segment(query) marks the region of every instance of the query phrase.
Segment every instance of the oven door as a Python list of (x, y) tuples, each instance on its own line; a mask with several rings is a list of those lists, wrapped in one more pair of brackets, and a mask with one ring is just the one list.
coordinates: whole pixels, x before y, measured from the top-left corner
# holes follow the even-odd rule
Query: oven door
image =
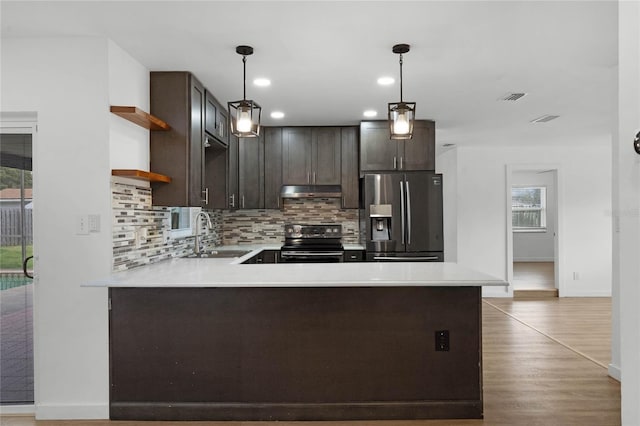
[(281, 263), (335, 263), (342, 262), (344, 252), (341, 250), (301, 250), (281, 249), (280, 257), (281, 259)]

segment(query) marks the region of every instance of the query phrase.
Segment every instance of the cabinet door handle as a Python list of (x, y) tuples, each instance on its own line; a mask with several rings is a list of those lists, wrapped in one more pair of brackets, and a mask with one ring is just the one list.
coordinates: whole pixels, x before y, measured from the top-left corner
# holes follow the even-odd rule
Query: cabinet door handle
[(243, 194), (241, 198), (242, 208), (245, 208), (245, 197)]
[(316, 177), (316, 172), (313, 172), (313, 183), (316, 183), (317, 182)]
[(407, 244), (410, 245), (411, 243), (412, 224), (411, 221), (411, 198), (410, 193), (409, 182), (405, 180), (406, 192), (406, 205), (407, 215), (406, 213), (407, 219)]
[(399, 169), (402, 170), (403, 168), (403, 157), (401, 156), (399, 160)]
[(307, 175), (307, 182), (310, 183), (311, 183), (311, 175), (309, 172)]
[(209, 192), (208, 188), (206, 188), (203, 190), (204, 198), (204, 204), (207, 205), (209, 204)]
[(230, 207), (235, 207), (235, 194), (231, 194), (230, 197)]
[(393, 168), (394, 170), (397, 169), (397, 158), (395, 155), (393, 158)]
[(401, 221), (401, 243), (404, 244), (405, 242), (405, 195), (404, 190), (403, 183), (404, 182), (400, 181), (400, 193)]

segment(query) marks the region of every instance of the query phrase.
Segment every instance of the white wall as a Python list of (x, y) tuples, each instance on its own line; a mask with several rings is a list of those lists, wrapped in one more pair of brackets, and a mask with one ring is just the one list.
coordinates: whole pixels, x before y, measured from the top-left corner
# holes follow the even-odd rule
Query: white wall
[[(108, 318), (106, 289), (82, 288), (81, 283), (108, 275), (111, 270), (111, 228), (110, 161), (118, 162), (120, 167), (135, 167), (148, 161), (148, 156), (133, 153), (126, 166), (121, 150), (110, 150), (110, 138), (120, 135), (140, 146), (145, 142), (136, 129), (129, 133), (109, 112), (110, 98), (126, 104), (140, 101), (144, 89), (137, 86), (143, 83), (142, 69), (104, 38), (15, 39), (3, 38), (1, 57), (2, 97), (0, 111), (37, 111), (38, 131), (34, 143), (34, 248), (36, 277), (34, 281), (34, 332), (36, 417), (40, 419), (71, 418), (108, 418)], [(101, 220), (101, 232), (76, 236), (75, 223), (78, 214), (98, 214)], [(114, 79), (114, 91), (109, 90), (109, 79)], [(130, 87), (133, 95), (130, 99), (125, 96)]]
[[(149, 71), (112, 41), (108, 41), (109, 105), (136, 106), (149, 113), (150, 102)], [(149, 130), (132, 123), (114, 114), (109, 115), (110, 132), (109, 139), (111, 168), (118, 169), (137, 169), (149, 171)]]
[(613, 254), (614, 262), (614, 289), (612, 347), (612, 364), (608, 370), (614, 375), (621, 373), (622, 383), (621, 389), (622, 425), (640, 425), (640, 332), (640, 285), (640, 190), (640, 156), (633, 151), (632, 144), (634, 136), (640, 129), (640, 2), (620, 1), (618, 5), (619, 11), (619, 57), (618, 80), (618, 121), (614, 126), (615, 132), (613, 145), (614, 193), (613, 205), (615, 214)]
[(511, 181), (512, 186), (521, 186), (525, 185), (546, 187), (547, 191), (546, 204), (547, 215), (546, 230), (543, 232), (513, 232), (513, 261), (535, 262), (538, 261), (554, 261), (554, 234), (556, 230), (556, 213), (555, 174), (554, 170), (522, 171), (513, 170)]
[[(603, 147), (583, 147), (579, 149), (564, 147), (517, 148), (499, 147), (457, 147), (457, 169), (445, 169), (447, 162), (439, 165), (446, 179), (456, 174), (457, 186), (455, 193), (445, 192), (444, 199), (455, 198), (456, 211), (445, 211), (445, 215), (457, 217), (456, 254), (458, 263), (507, 280), (507, 188), (506, 165), (549, 164), (560, 169), (561, 183), (557, 189), (561, 201), (558, 234), (560, 241), (560, 286), (561, 296), (608, 296), (611, 290), (611, 170), (609, 141), (603, 141)], [(508, 296), (509, 292), (501, 288), (485, 288), (483, 295), (488, 296)], [(573, 280), (573, 272), (578, 272), (580, 280)]]
[(457, 149), (450, 149), (437, 156), (437, 172), (440, 173), (447, 171), (446, 175), (443, 173), (443, 223), (444, 245), (444, 260), (447, 262), (457, 262), (457, 218), (456, 214), (457, 210), (457, 173), (453, 172), (457, 170)]

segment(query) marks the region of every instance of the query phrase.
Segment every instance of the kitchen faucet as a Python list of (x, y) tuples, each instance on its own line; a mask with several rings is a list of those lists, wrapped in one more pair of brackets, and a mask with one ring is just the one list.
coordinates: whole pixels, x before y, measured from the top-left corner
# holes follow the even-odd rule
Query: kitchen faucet
[(206, 220), (206, 226), (210, 229), (214, 228), (213, 227), (210, 217), (206, 212), (200, 211), (196, 216), (195, 221), (196, 233), (195, 231), (194, 252), (196, 255), (200, 254), (200, 243), (199, 239), (200, 235), (200, 216), (204, 216)]

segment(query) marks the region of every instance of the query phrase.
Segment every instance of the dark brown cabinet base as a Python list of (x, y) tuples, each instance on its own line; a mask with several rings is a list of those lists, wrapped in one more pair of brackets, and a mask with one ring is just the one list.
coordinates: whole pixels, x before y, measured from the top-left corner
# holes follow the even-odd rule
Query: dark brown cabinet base
[[(361, 288), (111, 288), (110, 335), (111, 419), (170, 420), (308, 420), (375, 419), (482, 418), (481, 318), (480, 287), (403, 287)], [(438, 335), (444, 330), (448, 331), (447, 351), (440, 350)]]

